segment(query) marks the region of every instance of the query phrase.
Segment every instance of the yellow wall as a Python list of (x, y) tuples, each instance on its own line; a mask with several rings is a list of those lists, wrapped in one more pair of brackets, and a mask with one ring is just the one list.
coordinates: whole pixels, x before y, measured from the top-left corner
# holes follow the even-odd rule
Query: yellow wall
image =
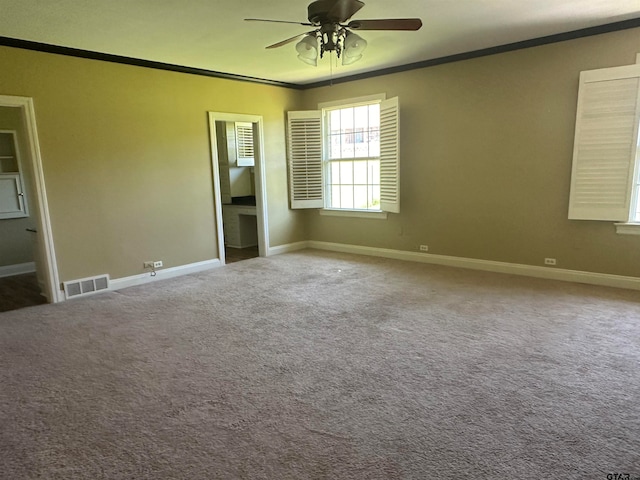
[(567, 215), (579, 71), (635, 63), (636, 52), (640, 52), (640, 28), (580, 39), (305, 91), (304, 104), (307, 109), (317, 108), (317, 103), (384, 92), (388, 97), (399, 96), (401, 112), (401, 214), (389, 214), (388, 221), (320, 216), (314, 211), (307, 211), (308, 236), (312, 240), (414, 251), (422, 244), (429, 245), (429, 253), (542, 266), (545, 257), (557, 258), (559, 268), (563, 268), (640, 277), (640, 236), (617, 235), (612, 222), (568, 221)]
[[(269, 234), (271, 247), (308, 239), (411, 251), (426, 243), (430, 253), (541, 266), (545, 256), (558, 258), (558, 267), (640, 277), (640, 237), (617, 235), (611, 222), (567, 221), (567, 209), (579, 71), (633, 63), (640, 48), (640, 28), (304, 91), (157, 70), (0, 47), (0, 94), (34, 97), (54, 239), (61, 282), (108, 272), (114, 279), (143, 272), (142, 261), (162, 260), (167, 268), (215, 258), (217, 252), (207, 111), (254, 114), (264, 116)], [(321, 217), (316, 211), (289, 211), (285, 154), (285, 111), (317, 107), (316, 103), (383, 92), (401, 99), (402, 212), (385, 220)]]
[(142, 261), (162, 260), (166, 268), (217, 258), (215, 222), (212, 194), (212, 174), (207, 111), (213, 111), (262, 115), (264, 119), (268, 209), (271, 246), (304, 240), (303, 215), (288, 210), (284, 131), (286, 110), (298, 107), (300, 93), (290, 89), (150, 69), (4, 47), (0, 47), (0, 63), (3, 67), (0, 83), (0, 94), (33, 97), (58, 266), (61, 281), (104, 273), (119, 278), (143, 272)]

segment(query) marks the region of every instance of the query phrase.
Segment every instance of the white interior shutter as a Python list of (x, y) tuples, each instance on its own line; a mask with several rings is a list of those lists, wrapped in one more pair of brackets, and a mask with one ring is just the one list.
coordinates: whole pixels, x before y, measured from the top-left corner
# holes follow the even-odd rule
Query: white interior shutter
[(569, 219), (628, 221), (638, 143), (638, 129), (640, 121), (640, 65), (627, 66), (582, 72), (580, 77), (569, 208)]
[(400, 170), (399, 107), (398, 97), (394, 97), (387, 100), (382, 101), (380, 105), (380, 210), (396, 213), (400, 212)]
[(290, 192), (291, 208), (295, 209), (304, 208), (324, 208), (323, 189), (323, 161), (322, 148), (323, 144), (322, 131), (322, 111), (290, 111), (288, 115), (288, 143)]
[(254, 153), (254, 143), (253, 124), (249, 122), (235, 122), (237, 153), (237, 166), (255, 166)]

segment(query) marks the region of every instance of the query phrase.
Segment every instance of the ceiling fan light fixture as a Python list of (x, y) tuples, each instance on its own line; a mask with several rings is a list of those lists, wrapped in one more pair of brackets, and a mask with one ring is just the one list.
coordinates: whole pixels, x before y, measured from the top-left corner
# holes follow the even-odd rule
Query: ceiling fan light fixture
[(310, 65), (317, 66), (318, 50), (318, 43), (317, 39), (315, 35), (306, 35), (301, 41), (296, 44), (296, 50), (298, 53), (298, 59)]
[(296, 45), (299, 60), (310, 65), (317, 66), (318, 58), (322, 59), (325, 53), (335, 53), (336, 60), (342, 58), (342, 65), (348, 65), (353, 64), (362, 58), (362, 54), (368, 42), (350, 30), (407, 31), (416, 31), (422, 27), (422, 21), (418, 18), (390, 18), (363, 20), (348, 20), (365, 5), (361, 0), (315, 0), (307, 6), (309, 22), (296, 22), (284, 20), (278, 20), (250, 18), (244, 20), (293, 24), (314, 27), (313, 31), (299, 34), (265, 47), (267, 49), (277, 48), (294, 42), (303, 37)]
[(348, 65), (353, 64), (362, 58), (362, 54), (367, 46), (367, 42), (362, 37), (352, 32), (347, 32), (344, 42), (344, 47), (342, 59), (342, 65)]

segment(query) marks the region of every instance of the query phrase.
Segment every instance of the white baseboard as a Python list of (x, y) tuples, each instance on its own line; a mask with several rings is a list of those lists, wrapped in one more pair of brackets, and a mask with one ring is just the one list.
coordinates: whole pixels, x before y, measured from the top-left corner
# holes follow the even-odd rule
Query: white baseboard
[(274, 247), (270, 247), (268, 250), (267, 256), (276, 255), (295, 251), (304, 249), (309, 247), (309, 241), (300, 241), (302, 242), (297, 242), (278, 246)]
[(599, 273), (572, 270), (549, 267), (536, 266), (441, 255), (353, 245), (315, 241), (304, 242), (308, 248), (389, 258), (410, 261), (494, 272), (573, 282), (612, 287), (640, 290), (640, 278)]
[(222, 266), (219, 259), (208, 260), (164, 269), (157, 270), (154, 277), (149, 273), (145, 273), (121, 278), (111, 279), (109, 283), (111, 290), (117, 290), (129, 287), (180, 276), (199, 272)]
[(4, 266), (0, 266), (0, 278), (29, 273), (35, 272), (36, 270), (35, 262), (28, 262), (24, 263)]

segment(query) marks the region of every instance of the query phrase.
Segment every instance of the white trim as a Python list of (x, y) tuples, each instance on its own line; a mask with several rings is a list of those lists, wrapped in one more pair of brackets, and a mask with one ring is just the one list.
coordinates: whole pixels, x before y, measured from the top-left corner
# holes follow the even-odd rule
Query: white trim
[(44, 284), (44, 294), (50, 302), (54, 303), (64, 300), (64, 294), (59, 288), (60, 284), (47, 198), (41, 154), (38, 139), (35, 110), (32, 98), (27, 97), (0, 95), (0, 106), (21, 108), (24, 117), (28, 146), (28, 151), (32, 162), (31, 169), (33, 177), (33, 185), (36, 191), (36, 201), (38, 216), (33, 218), (37, 221), (38, 237), (38, 243), (42, 249), (44, 265), (40, 266)]
[(386, 100), (386, 93), (381, 93), (345, 99), (318, 103), (318, 110), (329, 109), (336, 107), (349, 107), (360, 104), (368, 104), (381, 101)]
[(254, 115), (208, 111), (210, 135), (211, 155), (213, 174), (214, 199), (216, 216), (218, 251), (219, 260), (222, 265), (226, 264), (224, 249), (224, 237), (222, 207), (220, 188), (220, 177), (218, 161), (217, 139), (215, 133), (215, 121), (234, 122), (246, 122), (256, 124), (258, 141), (257, 148), (255, 152), (255, 164), (254, 168), (255, 176), (257, 228), (259, 256), (267, 256), (269, 251), (269, 232), (267, 208), (267, 191), (266, 166), (264, 138), (264, 124), (262, 115)]
[(24, 263), (2, 266), (0, 266), (0, 278), (7, 277), (29, 273), (35, 272), (36, 270), (35, 262), (28, 262)]
[(618, 234), (640, 235), (640, 223), (615, 223), (616, 231), (617, 235)]
[(350, 210), (344, 209), (332, 209), (327, 208), (318, 210), (319, 215), (325, 216), (346, 217), (350, 217), (372, 219), (383, 219), (387, 220), (388, 216), (387, 212), (379, 211)]
[(624, 276), (546, 267), (510, 263), (424, 253), (335, 243), (316, 241), (307, 241), (308, 248), (389, 258), (410, 261), (501, 273), (596, 285), (629, 289), (640, 290), (640, 278)]
[(269, 248), (268, 256), (287, 253), (304, 249), (309, 248), (309, 241), (303, 241), (299, 242), (291, 243)]
[(218, 155), (217, 137), (216, 132), (215, 120), (211, 112), (209, 114), (209, 125), (212, 165), (213, 198), (216, 222), (218, 254), (218, 258), (223, 266), (226, 262), (224, 243), (223, 218), (220, 178), (220, 169)]
[(156, 281), (195, 273), (208, 270), (222, 266), (220, 259), (212, 259), (204, 261), (158, 270), (156, 271), (156, 275), (152, 276), (148, 273), (113, 279), (109, 280), (110, 290), (116, 290), (149, 283)]

